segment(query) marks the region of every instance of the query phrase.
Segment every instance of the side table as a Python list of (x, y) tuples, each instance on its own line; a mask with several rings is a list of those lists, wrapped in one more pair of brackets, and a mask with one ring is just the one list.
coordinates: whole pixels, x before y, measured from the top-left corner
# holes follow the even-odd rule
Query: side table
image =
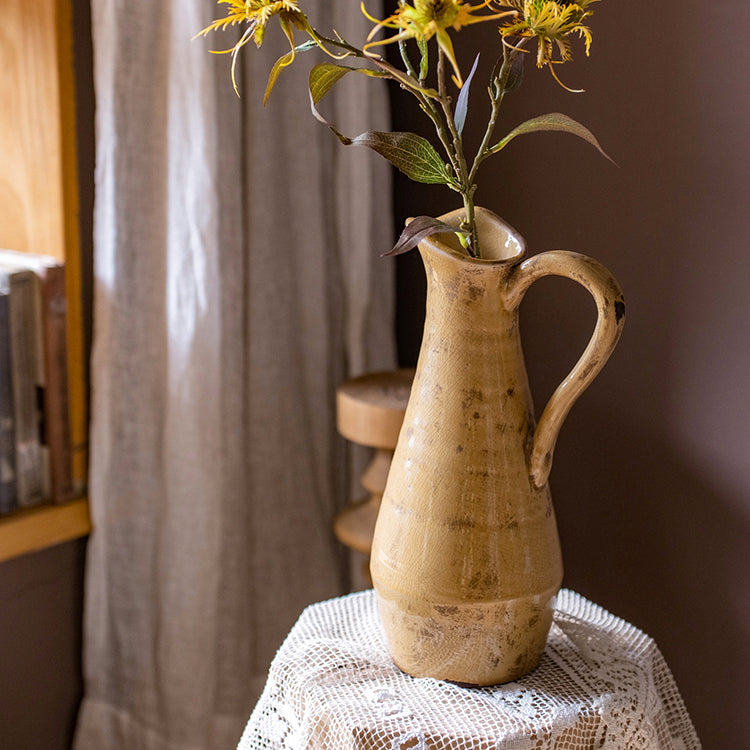
[(536, 670), (519, 681), (488, 688), (468, 688), (437, 680), (411, 678), (393, 665), (386, 648), (372, 590), (309, 606), (303, 613), (273, 660), (266, 687), (247, 725), (237, 750), (564, 750), (700, 750), (700, 744), (671, 673), (652, 638), (572, 591), (562, 590), (558, 596), (553, 624), (541, 663)]
[(339, 433), (352, 442), (375, 449), (374, 457), (361, 479), (362, 486), (370, 495), (345, 509), (335, 519), (334, 532), (338, 540), (348, 547), (366, 555), (367, 561), (363, 572), (366, 580), (369, 580), (369, 559), (375, 524), (409, 397), (415, 369), (400, 369), (365, 374), (342, 383), (337, 390), (337, 424)]

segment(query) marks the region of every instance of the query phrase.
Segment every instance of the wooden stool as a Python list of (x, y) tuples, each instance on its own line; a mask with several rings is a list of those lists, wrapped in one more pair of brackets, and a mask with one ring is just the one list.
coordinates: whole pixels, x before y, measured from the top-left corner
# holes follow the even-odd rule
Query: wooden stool
[(339, 513), (334, 522), (334, 532), (339, 541), (348, 547), (369, 556), (371, 548), (375, 523), (385, 487), (388, 474), (404, 417), (415, 369), (400, 370), (372, 373), (345, 381), (337, 390), (337, 422), (338, 430), (342, 436), (358, 444), (376, 449), (374, 457), (361, 478), (362, 486), (371, 494)]

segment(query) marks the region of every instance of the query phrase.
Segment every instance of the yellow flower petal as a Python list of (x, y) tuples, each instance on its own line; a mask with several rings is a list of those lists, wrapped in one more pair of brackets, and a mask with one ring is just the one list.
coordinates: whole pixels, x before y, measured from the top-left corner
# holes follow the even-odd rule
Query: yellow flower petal
[[(549, 66), (554, 78), (565, 88), (552, 68), (552, 64), (559, 64), (572, 59), (568, 37), (576, 33), (584, 42), (586, 56), (590, 51), (592, 37), (590, 29), (582, 22), (594, 13), (587, 6), (599, 0), (579, 0), (572, 2), (561, 0), (504, 0), (503, 4), (513, 7), (517, 10), (516, 18), (501, 26), (500, 31), (503, 38), (512, 37), (537, 38), (537, 67)], [(560, 60), (553, 60), (554, 49), (558, 50)]]

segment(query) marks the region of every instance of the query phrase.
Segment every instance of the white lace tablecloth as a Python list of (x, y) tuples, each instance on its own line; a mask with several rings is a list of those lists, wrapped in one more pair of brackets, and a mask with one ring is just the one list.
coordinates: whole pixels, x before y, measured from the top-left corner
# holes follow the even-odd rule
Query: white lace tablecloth
[(316, 604), (305, 610), (278, 652), (269, 671), (267, 684), (241, 739), (237, 750), (624, 750), (700, 750), (700, 744), (672, 676), (654, 641), (637, 629), (571, 591), (563, 590), (558, 596), (553, 623), (541, 663), (533, 673), (516, 682), (490, 688), (467, 688), (436, 680), (410, 677), (394, 666), (388, 654), (372, 590)]

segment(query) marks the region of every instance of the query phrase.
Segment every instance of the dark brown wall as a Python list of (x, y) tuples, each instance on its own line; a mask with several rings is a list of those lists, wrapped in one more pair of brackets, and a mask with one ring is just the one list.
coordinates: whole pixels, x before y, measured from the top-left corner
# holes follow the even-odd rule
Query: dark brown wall
[[(665, 0), (622, 4), (606, 0), (595, 7), (592, 57), (558, 69), (565, 82), (588, 90), (579, 96), (564, 92), (547, 74), (527, 65), (524, 87), (509, 98), (500, 131), (505, 133), (525, 118), (551, 111), (566, 112), (591, 128), (620, 167), (614, 167), (583, 142), (561, 133), (520, 137), (484, 168), (478, 202), (496, 211), (525, 235), (531, 252), (564, 247), (594, 256), (611, 269), (626, 293), (627, 319), (623, 338), (605, 370), (572, 411), (561, 432), (551, 482), (566, 562), (566, 584), (635, 624), (656, 638), (677, 680), (706, 750), (749, 746), (750, 644), (750, 323), (750, 109), (749, 62), (750, 4), (741, 0), (705, 5)], [(538, 412), (584, 346), (595, 317), (585, 291), (562, 279), (535, 283), (521, 307), (524, 345)], [(411, 363), (418, 334), (421, 280), (416, 253), (400, 265), (401, 359)], [(401, 216), (444, 210), (447, 201), (438, 188), (416, 187), (398, 179), (396, 201)], [(483, 34), (483, 55), (489, 63), (495, 33)], [(396, 113), (401, 129), (412, 121), (397, 98)], [(482, 104), (483, 85), (475, 85), (472, 101)]]
[(82, 588), (85, 542), (79, 541), (61, 545), (0, 564), (0, 746), (5, 750), (69, 750), (82, 689), (80, 656), (81, 648)]

